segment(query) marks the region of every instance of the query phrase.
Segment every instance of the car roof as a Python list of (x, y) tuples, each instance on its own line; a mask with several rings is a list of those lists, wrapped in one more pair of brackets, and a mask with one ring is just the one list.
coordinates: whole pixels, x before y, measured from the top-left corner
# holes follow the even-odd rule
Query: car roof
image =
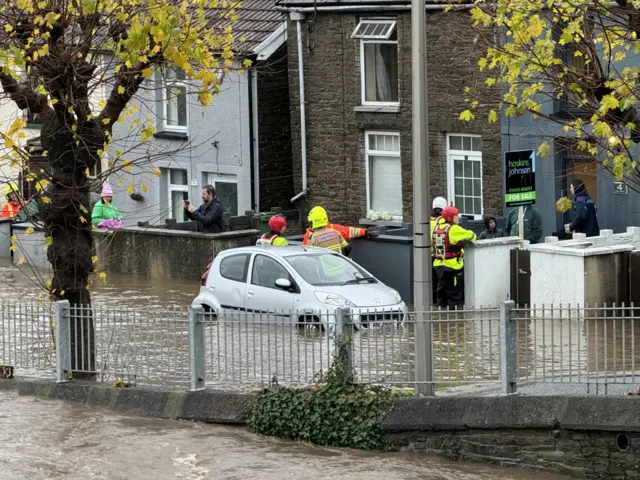
[(287, 245), (285, 246), (253, 246), (234, 248), (222, 251), (217, 254), (227, 256), (227, 255), (243, 253), (267, 253), (281, 257), (287, 257), (297, 255), (303, 255), (306, 253), (323, 253), (334, 254), (335, 252), (322, 247), (298, 245)]

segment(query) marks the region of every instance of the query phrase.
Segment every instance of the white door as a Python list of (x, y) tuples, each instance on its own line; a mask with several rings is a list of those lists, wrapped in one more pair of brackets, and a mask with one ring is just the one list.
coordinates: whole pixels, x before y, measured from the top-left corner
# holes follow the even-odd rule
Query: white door
[(254, 257), (250, 274), (250, 280), (247, 284), (245, 299), (245, 310), (263, 314), (270, 313), (264, 318), (279, 323), (288, 322), (291, 317), (295, 299), (297, 294), (280, 288), (275, 285), (276, 280), (283, 278), (293, 282), (292, 276), (282, 263), (271, 257), (259, 254)]

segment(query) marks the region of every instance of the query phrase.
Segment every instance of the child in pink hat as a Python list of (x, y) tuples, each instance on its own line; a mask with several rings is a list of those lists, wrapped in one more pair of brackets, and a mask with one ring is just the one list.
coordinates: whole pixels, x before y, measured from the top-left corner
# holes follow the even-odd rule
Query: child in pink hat
[(92, 225), (99, 228), (107, 225), (115, 224), (115, 221), (122, 222), (122, 216), (117, 208), (112, 202), (113, 198), (113, 192), (112, 188), (109, 184), (105, 184), (102, 189), (101, 196), (101, 200), (94, 205), (92, 213)]

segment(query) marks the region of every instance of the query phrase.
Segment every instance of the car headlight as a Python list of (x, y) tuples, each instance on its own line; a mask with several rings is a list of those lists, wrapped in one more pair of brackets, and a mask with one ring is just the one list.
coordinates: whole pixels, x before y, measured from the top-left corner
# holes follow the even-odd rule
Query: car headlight
[(390, 290), (396, 301), (396, 303), (400, 303), (403, 301), (402, 298), (397, 290), (390, 288)]
[(355, 304), (344, 297), (340, 295), (334, 293), (324, 292), (315, 292), (316, 298), (321, 302), (327, 305), (335, 306), (340, 307), (355, 307)]

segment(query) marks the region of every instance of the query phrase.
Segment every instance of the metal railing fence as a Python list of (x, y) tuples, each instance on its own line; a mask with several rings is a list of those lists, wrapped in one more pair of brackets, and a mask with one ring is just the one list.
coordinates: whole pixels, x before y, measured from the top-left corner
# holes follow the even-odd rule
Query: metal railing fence
[[(95, 306), (87, 308), (73, 307), (66, 302), (46, 303), (0, 300), (0, 375), (5, 376), (4, 366), (13, 368), (21, 375), (54, 375), (58, 382), (85, 377), (121, 384), (157, 386), (196, 390), (208, 387), (250, 389), (272, 385), (301, 386), (319, 382), (333, 364), (338, 347), (347, 353), (340, 356), (355, 382), (413, 388), (432, 384), (439, 388), (482, 385), (507, 394), (517, 392), (518, 387), (535, 384), (564, 385), (587, 385), (596, 392), (606, 392), (611, 385), (636, 385), (640, 380), (640, 310), (633, 305), (516, 307), (512, 302), (503, 302), (499, 308), (420, 312), (359, 311), (341, 308), (323, 312), (229, 312), (217, 315), (199, 309), (177, 310), (152, 310)], [(424, 332), (430, 333), (430, 350), (421, 350), (418, 344)], [(434, 372), (431, 378), (420, 377), (420, 372)]]

